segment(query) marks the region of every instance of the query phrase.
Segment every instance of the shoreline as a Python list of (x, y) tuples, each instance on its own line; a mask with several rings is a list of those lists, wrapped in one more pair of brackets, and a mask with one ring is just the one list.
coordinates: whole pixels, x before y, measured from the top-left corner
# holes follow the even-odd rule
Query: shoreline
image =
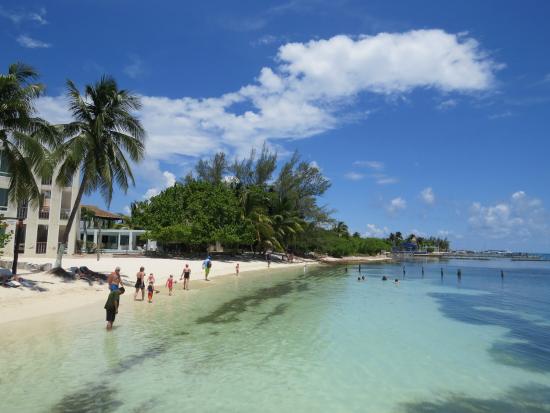
[(387, 263), (393, 261), (392, 257), (387, 256), (383, 255), (379, 255), (375, 256), (351, 256), (338, 258), (326, 256), (318, 259), (321, 263), (333, 265), (352, 264), (360, 264), (383, 263)]
[[(45, 272), (30, 272), (22, 271), (17, 274), (24, 279), (34, 282), (36, 286), (47, 289), (41, 293), (28, 287), (8, 288), (0, 288), (0, 325), (10, 323), (26, 321), (30, 319), (68, 312), (106, 300), (108, 290), (106, 284), (97, 282), (90, 284), (83, 280), (65, 280), (61, 277)], [(136, 257), (104, 257), (98, 262), (93, 258), (65, 257), (63, 267), (80, 266), (87, 266), (98, 272), (110, 272), (117, 266), (121, 267), (122, 280), (127, 292), (124, 296), (129, 297), (133, 300), (135, 276), (132, 270), (138, 271), (140, 266), (144, 266), (147, 275), (153, 268), (156, 280), (155, 288), (163, 293), (167, 291), (165, 284), (169, 274), (173, 274), (176, 281), (174, 289), (179, 289), (181, 272), (174, 271), (183, 267), (188, 262), (192, 271), (190, 281), (191, 291), (203, 289), (218, 278), (234, 275), (237, 261), (240, 265), (240, 276), (247, 273), (261, 271), (277, 272), (290, 269), (322, 265), (319, 261), (307, 260), (297, 263), (272, 262), (268, 270), (265, 260), (249, 260), (244, 262), (230, 259), (215, 261), (208, 281), (205, 281), (201, 268), (202, 260), (190, 260)], [(39, 264), (49, 263), (53, 259), (29, 258), (25, 262)]]

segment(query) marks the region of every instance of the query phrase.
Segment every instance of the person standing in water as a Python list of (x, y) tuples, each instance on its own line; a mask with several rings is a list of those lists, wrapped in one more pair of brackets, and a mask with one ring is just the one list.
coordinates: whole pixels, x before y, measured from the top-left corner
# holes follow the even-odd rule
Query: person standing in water
[(424, 269), (423, 265), (421, 271), (422, 277), (424, 277)]
[(108, 276), (107, 281), (109, 288), (110, 291), (114, 291), (114, 290), (118, 289), (121, 283), (120, 267), (118, 266), (117, 266), (114, 271)]
[(136, 302), (139, 290), (141, 290), (141, 294), (142, 296), (141, 301), (144, 301), (145, 291), (145, 276), (144, 267), (140, 267), (140, 269), (136, 276), (135, 290), (134, 299)]
[(266, 254), (266, 259), (268, 267), (269, 268), (270, 268), (271, 262), (271, 254), (272, 253), (268, 252)]
[(124, 287), (120, 287), (110, 292), (107, 300), (104, 307), (106, 311), (106, 320), (107, 324), (106, 329), (111, 330), (117, 314), (118, 312), (120, 297), (124, 292)]
[(212, 263), (211, 256), (209, 256), (203, 261), (202, 266), (203, 270), (204, 268), (205, 277), (205, 281), (209, 281), (208, 278), (210, 272), (212, 267)]
[(443, 280), (444, 272), (443, 273), (443, 268), (440, 269), (441, 276), (441, 280)]
[(240, 265), (238, 262), (235, 267), (235, 272), (237, 277), (238, 276), (240, 271)]
[(191, 271), (189, 264), (186, 264), (184, 268), (181, 277), (180, 275), (180, 280), (181, 280), (183, 276), (184, 283), (183, 284), (183, 289), (185, 290), (189, 290), (189, 283)]
[(154, 284), (151, 282), (150, 282), (147, 288), (148, 294), (148, 302), (151, 303), (152, 303), (153, 296), (154, 292)]
[(156, 281), (154, 276), (153, 273), (150, 273), (148, 277), (147, 282), (148, 284), (152, 284), (154, 289), (154, 285), (155, 281)]

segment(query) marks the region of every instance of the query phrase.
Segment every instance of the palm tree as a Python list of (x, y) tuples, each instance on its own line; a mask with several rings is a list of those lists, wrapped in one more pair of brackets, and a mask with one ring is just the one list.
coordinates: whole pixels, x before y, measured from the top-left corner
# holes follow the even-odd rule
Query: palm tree
[(16, 63), (9, 66), (7, 74), (0, 74), (0, 149), (10, 177), (9, 198), (14, 202), (39, 201), (40, 193), (34, 174), (40, 177), (50, 173), (47, 158), (47, 149), (56, 145), (58, 138), (55, 128), (39, 117), (35, 117), (34, 101), (42, 94), (44, 88), (42, 84), (34, 82), (39, 75), (33, 68), (22, 63)]
[(344, 222), (340, 221), (334, 226), (334, 233), (335, 231), (338, 236), (339, 237), (343, 237), (341, 236), (348, 237), (349, 235), (349, 230), (348, 226)]
[[(22, 63), (15, 63), (9, 66), (7, 74), (0, 74), (0, 151), (1, 161), (10, 178), (8, 193), (11, 201), (18, 204), (40, 201), (40, 192), (34, 175), (39, 177), (51, 174), (47, 160), (48, 149), (56, 145), (58, 141), (58, 136), (55, 128), (39, 117), (35, 117), (34, 101), (42, 94), (44, 88), (42, 84), (34, 82), (38, 76), (37, 72), (31, 67)], [(23, 220), (19, 219), (16, 227), (14, 243), (14, 251), (12, 271), (15, 275), (17, 270), (19, 235)]]
[(119, 89), (113, 77), (104, 76), (93, 85), (86, 85), (83, 96), (71, 80), (67, 80), (67, 91), (74, 122), (62, 126), (66, 139), (56, 150), (54, 158), (60, 165), (56, 183), (61, 186), (67, 186), (74, 175), (79, 171), (81, 178), (80, 187), (70, 215), (58, 250), (55, 268), (61, 267), (63, 252), (83, 195), (99, 189), (107, 204), (110, 205), (115, 184), (125, 192), (134, 181), (129, 161), (138, 162), (143, 160), (145, 132), (140, 122), (133, 113), (141, 107), (139, 97), (126, 90)]

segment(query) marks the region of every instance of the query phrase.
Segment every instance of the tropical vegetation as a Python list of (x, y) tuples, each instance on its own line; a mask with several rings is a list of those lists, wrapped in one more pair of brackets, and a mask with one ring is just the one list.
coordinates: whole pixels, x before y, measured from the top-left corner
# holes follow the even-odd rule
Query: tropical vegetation
[(148, 236), (160, 242), (166, 250), (177, 252), (203, 251), (209, 246), (219, 242), (226, 248), (263, 253), (267, 251), (293, 252), (298, 254), (315, 253), (339, 256), (355, 254), (367, 254), (372, 255), (391, 248), (390, 244), (381, 239), (350, 236), (348, 226), (343, 222), (336, 222), (325, 207), (319, 204), (319, 198), (330, 187), (330, 183), (316, 165), (303, 161), (297, 152), (287, 161), (279, 165), (275, 154), (264, 145), (259, 154), (253, 150), (247, 158), (229, 162), (225, 153), (217, 153), (210, 159), (199, 160), (193, 172), (149, 200), (132, 204), (131, 223), (148, 230)]

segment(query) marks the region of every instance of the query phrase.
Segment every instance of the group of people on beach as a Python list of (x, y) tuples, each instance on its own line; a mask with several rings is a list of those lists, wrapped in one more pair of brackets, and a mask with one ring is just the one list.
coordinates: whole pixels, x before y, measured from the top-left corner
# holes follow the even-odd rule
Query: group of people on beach
[[(120, 297), (125, 291), (120, 273), (121, 269), (117, 266), (113, 272), (107, 277), (107, 281), (109, 290), (109, 294), (105, 304), (107, 328), (108, 330), (112, 329), (118, 310), (120, 301)], [(138, 302), (138, 295), (141, 291), (141, 301), (145, 301), (145, 289), (147, 289), (147, 297), (148, 303), (152, 303), (154, 294), (160, 292), (154, 288), (156, 280), (153, 272), (146, 276), (145, 269), (142, 265), (136, 275), (134, 300)], [(179, 280), (183, 280), (183, 290), (189, 290), (189, 284), (191, 273), (191, 269), (189, 264), (185, 264)], [(202, 268), (204, 271), (206, 281), (209, 281), (208, 277), (212, 267), (212, 259), (209, 255), (202, 263)], [(176, 282), (172, 273), (165, 283), (170, 297), (173, 293), (174, 285)], [(238, 276), (239, 270), (239, 264), (236, 265), (236, 273)]]

